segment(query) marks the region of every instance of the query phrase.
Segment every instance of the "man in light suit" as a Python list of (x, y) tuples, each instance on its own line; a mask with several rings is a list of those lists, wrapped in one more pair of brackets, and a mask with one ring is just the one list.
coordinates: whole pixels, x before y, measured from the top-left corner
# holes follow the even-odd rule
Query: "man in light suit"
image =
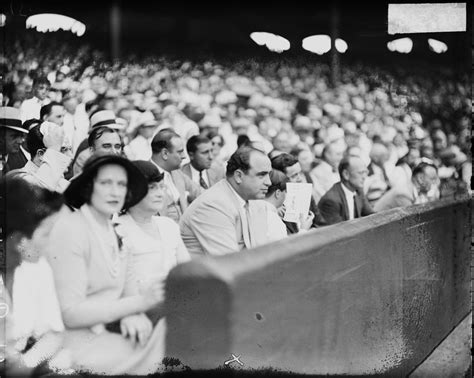
[(164, 182), (166, 189), (164, 210), (160, 215), (169, 217), (178, 223), (183, 213), (191, 202), (199, 196), (203, 190), (179, 169), (182, 161), (185, 157), (184, 150), (184, 144), (180, 136), (170, 128), (159, 130), (151, 142), (152, 154), (151, 162), (155, 164), (160, 172), (164, 174)]
[(338, 167), (341, 181), (333, 185), (329, 191), (322, 197), (318, 204), (319, 209), (327, 224), (333, 224), (372, 214), (373, 210), (367, 199), (363, 193), (363, 188), (365, 180), (368, 174), (367, 166), (361, 158), (353, 156), (349, 156), (342, 159)]
[(203, 136), (195, 135), (190, 138), (186, 144), (186, 148), (191, 162), (186, 164), (182, 167), (182, 171), (191, 179), (204, 190), (209, 188), (225, 177), (225, 173), (224, 169), (217, 166), (212, 167), (213, 158), (212, 145), (211, 140)]
[(182, 216), (180, 224), (182, 238), (192, 257), (207, 255), (223, 255), (238, 251), (244, 248), (251, 248), (266, 243), (266, 213), (261, 211), (261, 201), (251, 201), (264, 198), (271, 183), (269, 176), (271, 169), (271, 162), (264, 153), (251, 147), (240, 147), (230, 158), (227, 164), (226, 177), (206, 191), (192, 203)]
[(428, 193), (439, 181), (437, 169), (433, 164), (422, 162), (413, 169), (411, 181), (408, 184), (398, 185), (388, 191), (375, 203), (374, 208), (375, 211), (381, 211), (399, 207), (403, 207), (415, 204), (429, 202)]

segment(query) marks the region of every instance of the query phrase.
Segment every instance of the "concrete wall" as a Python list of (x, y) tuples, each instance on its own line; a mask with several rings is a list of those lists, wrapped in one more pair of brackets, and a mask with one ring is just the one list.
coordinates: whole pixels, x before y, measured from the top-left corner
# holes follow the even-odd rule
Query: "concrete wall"
[(271, 368), (290, 372), (321, 374), (375, 374), (406, 375), (415, 368), (470, 311), (470, 214), (472, 202), (466, 199), (397, 209), (321, 229), (255, 249), (217, 258), (203, 258), (177, 267), (171, 272), (167, 284), (167, 304), (170, 310), (168, 317), (167, 355), (194, 369), (211, 369), (219, 367), (233, 354), (240, 355), (245, 369)]

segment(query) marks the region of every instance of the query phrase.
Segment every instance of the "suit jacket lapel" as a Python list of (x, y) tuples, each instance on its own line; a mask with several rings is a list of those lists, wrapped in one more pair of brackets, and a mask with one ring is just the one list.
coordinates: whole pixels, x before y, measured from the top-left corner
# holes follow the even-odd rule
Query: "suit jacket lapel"
[(356, 218), (362, 217), (361, 216), (361, 211), (363, 206), (363, 202), (362, 197), (357, 191), (357, 193), (355, 197), (355, 212)]
[(345, 220), (348, 220), (349, 218), (349, 210), (345, 194), (341, 183), (339, 183), (338, 182), (337, 187), (339, 194), (340, 198), (341, 197), (344, 209), (344, 213), (343, 216)]

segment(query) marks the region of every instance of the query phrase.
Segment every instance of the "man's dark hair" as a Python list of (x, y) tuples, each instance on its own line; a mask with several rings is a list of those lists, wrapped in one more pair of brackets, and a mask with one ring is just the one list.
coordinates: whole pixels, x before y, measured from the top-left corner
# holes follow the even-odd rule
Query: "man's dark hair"
[(32, 118), (33, 119), (29, 119), (24, 122), (23, 121), (22, 127), (27, 130), (29, 130), (35, 126), (35, 125), (40, 124), (43, 122), (38, 119)]
[(41, 84), (45, 84), (49, 86), (51, 86), (51, 84), (47, 77), (45, 76), (37, 76), (33, 81), (33, 87), (35, 87)]
[(269, 174), (271, 184), (267, 191), (266, 196), (267, 198), (271, 196), (277, 189), (284, 191), (286, 190), (286, 184), (287, 184), (289, 180), (285, 173), (281, 171), (274, 169), (272, 169)]
[(46, 147), (43, 142), (43, 135), (40, 130), (40, 125), (36, 125), (30, 130), (29, 131), (26, 137), (26, 146), (30, 154), (32, 159), (36, 156), (38, 150), (42, 149), (46, 149)]
[(237, 139), (237, 144), (238, 148), (242, 147), (243, 146), (251, 146), (252, 144), (250, 139), (247, 135), (243, 134), (241, 135), (239, 135)]
[(100, 138), (101, 138), (104, 133), (115, 133), (120, 136), (121, 143), (122, 141), (120, 135), (116, 130), (106, 126), (100, 126), (92, 129), (88, 137), (88, 143), (89, 147), (93, 147), (95, 146), (95, 142)]
[(232, 154), (227, 163), (226, 173), (226, 177), (230, 177), (233, 176), (234, 172), (239, 169), (246, 173), (247, 173), (250, 168), (250, 164), (249, 162), (251, 153), (256, 152), (261, 154), (265, 154), (259, 150), (249, 146), (243, 146), (238, 149)]
[(436, 166), (433, 164), (426, 162), (421, 162), (413, 168), (412, 175), (413, 176), (415, 176), (421, 173), (425, 173), (426, 169), (429, 167), (430, 167), (434, 168), (436, 172), (438, 171)]
[(340, 162), (338, 167), (338, 171), (341, 179), (343, 178), (342, 173), (344, 170), (348, 170), (348, 169), (350, 165), (350, 159), (353, 157), (349, 156), (345, 156)]
[(286, 168), (290, 167), (298, 163), (298, 159), (294, 156), (285, 152), (274, 157), (271, 161), (272, 168), (283, 172), (286, 172)]
[(186, 144), (186, 149), (188, 153), (188, 154), (196, 152), (199, 145), (202, 144), (211, 143), (211, 140), (206, 137), (199, 135), (195, 135), (190, 138), (189, 139)]
[(63, 106), (62, 104), (58, 102), (53, 101), (41, 107), (40, 112), (40, 118), (43, 122), (44, 120), (44, 118), (50, 114), (54, 106)]
[(176, 137), (181, 138), (176, 132), (169, 128), (167, 128), (159, 131), (154, 137), (151, 143), (152, 153), (157, 154), (161, 152), (165, 148), (171, 151), (172, 147), (171, 140)]

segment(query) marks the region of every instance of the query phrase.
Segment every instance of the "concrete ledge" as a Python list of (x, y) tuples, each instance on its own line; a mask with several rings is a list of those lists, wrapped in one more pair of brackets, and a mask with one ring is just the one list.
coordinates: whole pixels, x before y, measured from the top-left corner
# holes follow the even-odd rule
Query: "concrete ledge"
[(472, 337), (472, 313), (470, 313), (443, 341), (428, 357), (422, 364), (415, 369), (413, 373), (408, 376), (411, 378), (422, 378), (427, 377), (432, 378), (441, 377), (446, 378), (471, 377), (472, 365), (471, 355)]

